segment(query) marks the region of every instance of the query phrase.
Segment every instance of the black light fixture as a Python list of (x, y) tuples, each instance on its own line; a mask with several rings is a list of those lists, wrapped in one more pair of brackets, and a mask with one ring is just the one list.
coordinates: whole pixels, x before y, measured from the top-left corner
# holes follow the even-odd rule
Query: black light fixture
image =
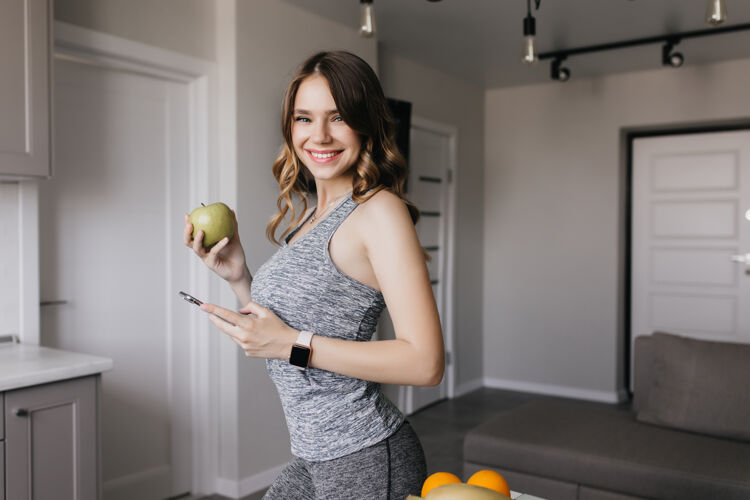
[(706, 23), (713, 26), (717, 26), (723, 23), (727, 20), (727, 9), (725, 0), (708, 0), (705, 18)]
[(674, 52), (674, 47), (683, 39), (717, 35), (750, 30), (750, 23), (701, 30), (662, 35), (590, 46), (539, 53), (537, 57), (541, 60), (552, 59), (551, 78), (560, 81), (566, 81), (570, 76), (570, 71), (566, 68), (561, 67), (561, 62), (568, 57), (574, 55), (619, 49), (640, 45), (662, 43), (662, 64), (679, 68), (684, 62), (684, 56), (678, 52)]
[[(522, 63), (529, 65), (536, 63), (538, 60), (537, 54), (535, 48), (535, 35), (536, 31), (535, 26), (535, 19), (531, 14), (531, 0), (527, 0), (527, 14), (523, 21), (523, 32), (524, 36), (522, 48)], [(534, 0), (537, 11), (540, 5), (541, 0)]]
[(360, 0), (360, 15), (359, 32), (360, 36), (367, 38), (373, 37), (376, 31), (374, 14), (373, 9), (373, 0)]
[(679, 43), (679, 39), (674, 39), (666, 42), (662, 48), (662, 64), (665, 66), (670, 66), (676, 68), (681, 66), (684, 62), (684, 56), (679, 52), (674, 52), (674, 46)]
[(569, 69), (561, 66), (562, 62), (567, 58), (564, 57), (558, 57), (553, 60), (551, 64), (551, 79), (558, 81), (565, 82), (569, 80), (571, 74)]

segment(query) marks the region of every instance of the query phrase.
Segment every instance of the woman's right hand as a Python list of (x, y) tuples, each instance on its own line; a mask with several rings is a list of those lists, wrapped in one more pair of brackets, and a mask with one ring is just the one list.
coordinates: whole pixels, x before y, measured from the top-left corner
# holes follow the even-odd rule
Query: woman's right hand
[(246, 278), (246, 260), (239, 236), (236, 214), (232, 211), (235, 221), (235, 230), (234, 235), (231, 239), (225, 238), (217, 243), (208, 251), (203, 247), (204, 231), (198, 231), (195, 238), (192, 237), (193, 227), (186, 213), (185, 218), (185, 226), (183, 237), (185, 245), (191, 248), (201, 259), (208, 268), (231, 284)]

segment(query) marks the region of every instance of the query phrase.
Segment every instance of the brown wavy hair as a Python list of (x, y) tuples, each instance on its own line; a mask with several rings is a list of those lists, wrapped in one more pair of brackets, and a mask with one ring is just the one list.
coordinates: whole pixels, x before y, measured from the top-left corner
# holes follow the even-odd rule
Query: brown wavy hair
[[(412, 220), (415, 225), (419, 217), (419, 211), (403, 194), (404, 185), (407, 175), (407, 165), (395, 143), (395, 124), (379, 81), (371, 67), (360, 57), (345, 51), (318, 52), (302, 63), (288, 86), (282, 105), (281, 129), (284, 142), (279, 155), (273, 164), (272, 172), (280, 187), (280, 192), (277, 202), (278, 212), (273, 216), (266, 229), (267, 237), (277, 245), (302, 219), (308, 207), (306, 195), (316, 191), (315, 180), (293, 150), (292, 131), (294, 104), (300, 84), (311, 75), (320, 75), (326, 79), (340, 115), (345, 123), (360, 136), (362, 147), (357, 162), (353, 165), (352, 198), (356, 203), (362, 203), (383, 189), (387, 189), (401, 198), (407, 206)], [(278, 240), (275, 232), (289, 213), (289, 223)], [(299, 214), (295, 208), (295, 197), (301, 199), (302, 209)]]

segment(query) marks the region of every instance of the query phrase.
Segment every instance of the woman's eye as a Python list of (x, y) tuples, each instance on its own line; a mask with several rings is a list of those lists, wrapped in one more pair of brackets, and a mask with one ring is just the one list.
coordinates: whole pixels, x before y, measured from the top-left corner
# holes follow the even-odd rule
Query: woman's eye
[(298, 122), (303, 122), (305, 123), (310, 122), (310, 119), (306, 117), (300, 116), (296, 117), (293, 119)]
[(332, 121), (336, 121), (340, 122), (344, 120), (343, 119), (341, 116), (337, 116), (333, 117)]

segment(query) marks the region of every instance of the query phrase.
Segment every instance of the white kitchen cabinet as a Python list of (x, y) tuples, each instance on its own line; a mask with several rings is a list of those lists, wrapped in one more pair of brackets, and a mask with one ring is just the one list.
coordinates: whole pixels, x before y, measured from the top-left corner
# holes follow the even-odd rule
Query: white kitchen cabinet
[(92, 500), (101, 498), (101, 481), (99, 409), (101, 373), (113, 369), (112, 359), (27, 344), (9, 344), (0, 345), (0, 500), (44, 500), (49, 499)]
[(51, 175), (52, 156), (51, 117), (52, 0), (1, 0), (0, 5), (0, 179), (44, 178)]
[(93, 500), (98, 499), (98, 460), (97, 389), (99, 374), (29, 387), (5, 392), (5, 488), (6, 500), (50, 499)]

